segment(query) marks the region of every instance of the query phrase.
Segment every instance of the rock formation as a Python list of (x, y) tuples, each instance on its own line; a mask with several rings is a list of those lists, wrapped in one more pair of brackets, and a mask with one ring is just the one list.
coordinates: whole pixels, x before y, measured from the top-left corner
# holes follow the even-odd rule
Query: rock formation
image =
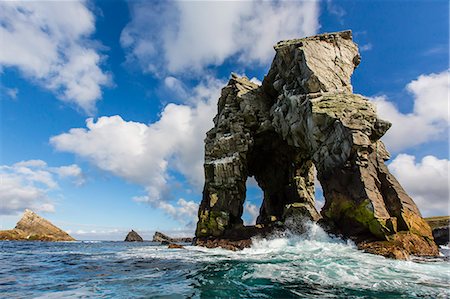
[(441, 245), (446, 245), (450, 243), (450, 236), (449, 232), (450, 226), (450, 216), (436, 216), (438, 217), (433, 217), (425, 218), (425, 219), (430, 226), (431, 227), (433, 236), (436, 243), (436, 244)]
[(40, 241), (76, 241), (71, 236), (62, 230), (55, 226), (47, 220), (39, 216), (31, 210), (26, 209), (21, 219), (12, 230), (0, 231), (0, 240), (17, 240)]
[(173, 238), (166, 235), (160, 232), (156, 231), (154, 234), (152, 241), (155, 242), (159, 242), (163, 244), (167, 245), (170, 243), (192, 243), (193, 239), (193, 238), (186, 237), (178, 238)]
[[(389, 122), (379, 119), (373, 106), (366, 98), (352, 93), (351, 76), (361, 59), (350, 31), (345, 31), (280, 42), (275, 47), (276, 54), (269, 71), (261, 86), (234, 75), (223, 89), (218, 104), (218, 112), (214, 119), (214, 127), (207, 134), (205, 141), (205, 183), (198, 215), (199, 219), (196, 230), (197, 244), (206, 244), (210, 240), (217, 239), (234, 241), (249, 238), (236, 232), (244, 231), (242, 217), (247, 178), (253, 175), (264, 194), (263, 201), (257, 223), (261, 230), (277, 226), (283, 226), (289, 218), (301, 223), (302, 219), (319, 220), (332, 232), (353, 239), (367, 251), (387, 255), (376, 248), (394, 244), (405, 254), (436, 255), (438, 251), (429, 226), (422, 218), (418, 208), (389, 171), (384, 162), (389, 159), (389, 154), (380, 139), (391, 126)], [(314, 205), (314, 171), (323, 188), (326, 203), (319, 216)], [(412, 242), (407, 247), (404, 242)]]
[(127, 235), (124, 241), (127, 242), (143, 242), (143, 239), (138, 233), (133, 230), (131, 230)]

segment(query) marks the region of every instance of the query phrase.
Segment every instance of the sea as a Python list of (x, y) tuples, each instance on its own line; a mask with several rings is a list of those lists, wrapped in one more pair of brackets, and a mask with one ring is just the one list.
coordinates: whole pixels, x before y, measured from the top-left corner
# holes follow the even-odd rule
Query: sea
[(263, 239), (255, 239), (252, 247), (236, 252), (218, 248), (210, 249), (186, 244), (185, 249), (169, 249), (165, 246), (152, 242), (133, 243), (106, 241), (50, 242), (32, 242), (0, 241), (0, 298), (7, 298), (384, 298), (450, 298), (450, 274), (449, 247), (441, 247), (442, 257), (430, 259), (413, 259), (406, 262), (360, 252), (353, 243), (326, 234), (319, 226), (312, 224), (306, 234), (298, 235), (287, 233)]

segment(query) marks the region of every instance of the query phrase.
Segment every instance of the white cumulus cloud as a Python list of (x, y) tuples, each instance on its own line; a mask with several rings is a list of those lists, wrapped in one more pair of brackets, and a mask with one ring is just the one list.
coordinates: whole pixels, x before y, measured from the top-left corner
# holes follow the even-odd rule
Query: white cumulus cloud
[(192, 201), (188, 201), (182, 198), (178, 199), (178, 200), (175, 206), (169, 202), (162, 200), (156, 200), (148, 196), (139, 196), (132, 199), (138, 202), (143, 202), (148, 203), (152, 205), (157, 208), (162, 209), (163, 211), (174, 219), (182, 223), (186, 224), (186, 226), (191, 228), (195, 227), (195, 225), (198, 219), (197, 215), (199, 206), (196, 202)]
[(251, 217), (249, 222), (247, 223), (246, 221), (245, 225), (255, 225), (256, 223), (257, 218), (259, 215), (259, 208), (257, 205), (250, 203), (245, 203), (244, 208), (244, 213), (248, 214)]
[(0, 215), (13, 215), (22, 212), (27, 208), (37, 211), (52, 212), (55, 208), (54, 202), (49, 193), (59, 188), (58, 179), (55, 175), (66, 178), (70, 178), (77, 184), (83, 183), (83, 176), (80, 168), (75, 164), (66, 166), (56, 167), (49, 167), (46, 162), (39, 160), (28, 160), (16, 163), (12, 165), (0, 165)]
[(449, 211), (450, 187), (449, 175), (450, 167), (450, 161), (447, 159), (439, 159), (430, 155), (423, 157), (421, 161), (416, 161), (416, 157), (406, 154), (399, 154), (388, 166), (390, 171), (395, 175), (398, 180), (416, 203), (424, 216), (443, 215), (448, 215)]
[(185, 71), (201, 71), (206, 67), (220, 65), (228, 58), (235, 57), (239, 62), (262, 64), (269, 63), (274, 54), (272, 47), (278, 40), (302, 37), (316, 33), (319, 27), (319, 1), (205, 1), (193, 2), (177, 1), (163, 3), (131, 2), (130, 7), (132, 19), (121, 34), (121, 45), (128, 50), (128, 60), (137, 60), (144, 71), (159, 75), (163, 72), (178, 73)]
[(2, 46), (0, 50), (0, 69), (10, 67), (17, 68), (23, 76), (51, 91), (60, 99), (66, 102), (72, 103), (81, 108), (87, 113), (93, 113), (95, 109), (95, 104), (101, 97), (101, 86), (110, 84), (110, 76), (100, 69), (102, 57), (94, 46), (95, 42), (89, 39), (95, 29), (95, 22), (94, 15), (86, 6), (85, 1), (49, 1), (45, 2), (27, 1), (0, 1), (0, 38)]
[(448, 139), (448, 131), (450, 122), (449, 113), (450, 77), (448, 70), (437, 74), (421, 75), (406, 86), (407, 90), (413, 95), (414, 101), (414, 107), (412, 112), (408, 113), (401, 113), (392, 101), (391, 103), (385, 96), (376, 97), (372, 99), (376, 105), (379, 117), (392, 122), (392, 126), (383, 138), (383, 140), (387, 145), (388, 150), (398, 152), (408, 148), (434, 140)]
[[(74, 128), (65, 133), (55, 136), (50, 139), (51, 144), (59, 151), (70, 152), (88, 160), (97, 167), (113, 174), (126, 180), (144, 186), (147, 195), (135, 197), (137, 201), (145, 201), (158, 208), (162, 209), (175, 218), (181, 219), (175, 215), (185, 216), (191, 220), (196, 215), (197, 205), (180, 198), (175, 206), (168, 202), (171, 188), (175, 179), (170, 176), (169, 172), (174, 170), (184, 176), (189, 183), (197, 190), (201, 190), (203, 179), (204, 138), (207, 131), (213, 127), (212, 119), (217, 109), (216, 105), (224, 82), (213, 79), (208, 79), (191, 90), (185, 104), (175, 104), (171, 103), (165, 106), (158, 121), (147, 124), (123, 120), (120, 116), (101, 117), (96, 120), (89, 118), (86, 122), (86, 128)], [(180, 87), (175, 83), (174, 88)], [(176, 82), (174, 77), (172, 81)]]

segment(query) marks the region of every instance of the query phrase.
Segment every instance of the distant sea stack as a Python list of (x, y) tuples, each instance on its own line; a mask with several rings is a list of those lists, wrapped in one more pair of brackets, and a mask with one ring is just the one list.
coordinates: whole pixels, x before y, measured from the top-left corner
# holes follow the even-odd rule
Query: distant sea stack
[(127, 235), (124, 241), (127, 242), (143, 242), (143, 239), (138, 233), (133, 230), (131, 230)]
[(0, 231), (0, 240), (12, 240), (35, 241), (75, 241), (75, 239), (68, 234), (66, 232), (55, 226), (47, 220), (41, 217), (32, 211), (28, 209), (26, 209), (22, 217), (14, 229), (8, 230)]
[[(386, 166), (385, 162), (391, 157), (380, 138), (392, 127), (388, 121), (378, 118), (376, 108), (370, 100), (352, 92), (351, 75), (361, 60), (357, 45), (353, 42), (351, 30), (279, 42), (274, 47), (276, 53), (271, 66), (261, 85), (233, 74), (227, 85), (223, 88), (218, 103), (217, 115), (213, 119), (214, 127), (206, 133), (204, 170), (205, 178), (202, 201), (199, 207), (196, 234), (196, 244), (205, 246), (225, 244), (248, 239), (254, 234), (260, 235), (271, 229), (285, 228), (289, 222), (300, 224), (304, 220), (319, 221), (327, 231), (355, 241), (359, 248), (367, 252), (405, 260), (409, 255), (436, 256), (440, 252), (434, 241), (430, 226), (424, 221), (418, 208)], [(264, 194), (256, 227), (245, 227), (242, 218), (246, 193), (246, 182), (249, 177), (254, 177)], [(315, 208), (314, 173), (322, 186), (325, 204), (320, 213)]]
[(160, 232), (156, 231), (153, 237), (152, 241), (155, 242), (159, 242), (163, 244), (176, 243), (191, 243), (193, 240), (193, 238), (187, 237), (177, 238), (173, 238), (166, 235)]

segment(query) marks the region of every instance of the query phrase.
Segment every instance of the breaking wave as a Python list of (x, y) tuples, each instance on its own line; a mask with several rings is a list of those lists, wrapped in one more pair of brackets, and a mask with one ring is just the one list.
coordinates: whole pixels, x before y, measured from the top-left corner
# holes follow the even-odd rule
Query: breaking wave
[(444, 258), (429, 260), (403, 261), (392, 260), (358, 251), (353, 243), (328, 235), (317, 224), (307, 224), (307, 232), (301, 236), (287, 233), (265, 239), (255, 239), (251, 248), (234, 252), (218, 248), (210, 249), (188, 245), (185, 249), (172, 249), (149, 242), (139, 243), (109, 242), (87, 243), (44, 243), (1, 242), (0, 264), (5, 265), (0, 268), (0, 293), (18, 297), (72, 298), (77, 297), (125, 297), (129, 298), (162, 296), (200, 298), (246, 298), (250, 297), (277, 298), (448, 298), (450, 294), (450, 263)]

